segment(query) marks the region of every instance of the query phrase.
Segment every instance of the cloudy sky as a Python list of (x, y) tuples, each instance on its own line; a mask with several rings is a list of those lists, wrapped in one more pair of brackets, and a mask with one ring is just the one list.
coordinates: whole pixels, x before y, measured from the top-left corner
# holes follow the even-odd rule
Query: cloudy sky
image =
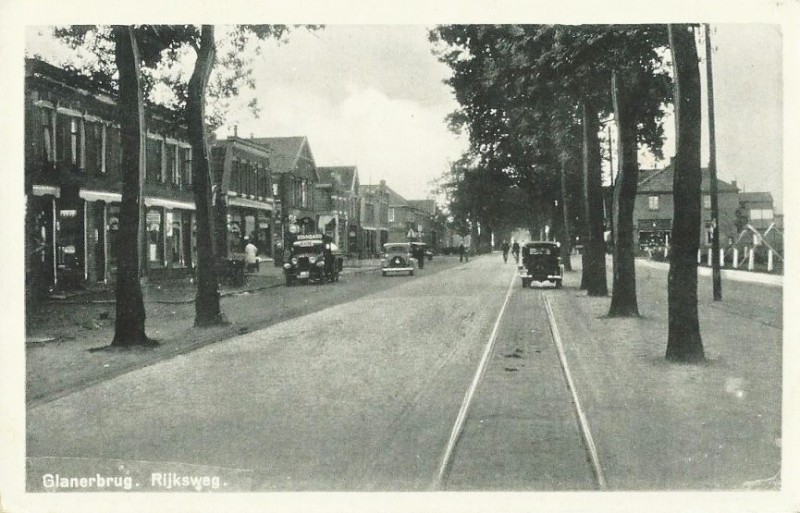
[[(217, 132), (223, 138), (237, 125), (239, 136), (307, 136), (318, 165), (358, 165), (362, 183), (376, 183), (384, 178), (391, 187), (411, 200), (430, 196), (432, 184), (465, 149), (468, 141), (449, 132), (442, 120), (457, 107), (449, 88), (441, 82), (448, 76), (448, 69), (436, 60), (427, 37), (428, 27), (421, 25), (332, 25), (315, 33), (297, 29), (286, 44), (265, 43), (253, 66), (257, 89), (232, 106), (228, 123)], [(747, 191), (770, 191), (775, 196), (777, 209), (782, 212), (783, 123), (782, 38), (780, 25), (715, 25), (713, 34), (718, 169), (721, 180), (734, 180)], [(26, 51), (56, 56), (59, 52), (44, 30), (28, 30)], [(664, 153), (667, 158), (674, 153), (674, 120), (666, 120), (668, 139)], [(255, 95), (262, 111), (256, 119), (245, 105)], [(707, 140), (704, 136), (704, 166), (708, 159)]]

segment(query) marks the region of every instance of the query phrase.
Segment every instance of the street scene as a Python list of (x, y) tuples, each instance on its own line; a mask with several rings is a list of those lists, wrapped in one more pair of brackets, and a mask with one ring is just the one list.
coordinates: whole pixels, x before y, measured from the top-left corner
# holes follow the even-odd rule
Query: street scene
[(784, 339), (784, 281), (792, 246), (785, 241), (783, 169), (784, 25), (683, 23), (610, 25), (47, 25), (26, 27), (24, 70), (24, 213), (24, 362), (24, 491), (41, 508), (57, 507), (49, 498), (76, 493), (105, 494), (303, 492), (481, 492), (566, 492), (566, 497), (613, 497), (612, 492), (736, 492), (745, 498), (729, 505), (743, 507), (768, 496), (782, 507), (792, 503), (785, 438), (792, 377)]

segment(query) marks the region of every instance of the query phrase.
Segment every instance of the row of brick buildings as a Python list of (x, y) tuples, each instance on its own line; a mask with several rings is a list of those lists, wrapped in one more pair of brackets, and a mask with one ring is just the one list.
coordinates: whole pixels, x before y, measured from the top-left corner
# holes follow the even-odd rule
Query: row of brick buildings
[[(701, 169), (701, 230), (700, 251), (705, 254), (711, 248), (713, 229), (719, 229), (720, 245), (723, 249), (738, 246), (757, 245), (761, 243), (760, 234), (768, 233), (764, 240), (771, 246), (782, 252), (783, 216), (775, 213), (772, 195), (767, 192), (741, 192), (735, 181), (729, 182), (718, 180), (717, 192), (719, 217), (715, 227), (712, 223), (710, 185), (710, 174), (708, 169)], [(640, 169), (636, 201), (634, 207), (634, 222), (635, 238), (641, 248), (667, 246), (670, 241), (674, 209), (673, 192), (674, 169), (671, 163), (663, 169)]]
[[(26, 61), (25, 108), (26, 278), (31, 289), (60, 289), (113, 280), (117, 260), (116, 247), (121, 197), (121, 141), (114, 93), (83, 77), (32, 58)], [(348, 254), (357, 258), (377, 254), (385, 241), (420, 240), (435, 246), (442, 229), (436, 223), (436, 207), (432, 200), (407, 201), (381, 181), (380, 185), (361, 185), (356, 166), (318, 167), (306, 137), (241, 138), (236, 134), (223, 140), (210, 140), (216, 254), (225, 259), (241, 252), (248, 239), (254, 241), (261, 255), (280, 261), (284, 251), (299, 233), (326, 233)], [(196, 223), (191, 174), (192, 153), (186, 130), (169, 109), (146, 105), (146, 163), (143, 183), (144, 243), (141, 253), (143, 271), (147, 276), (191, 274), (196, 258)]]

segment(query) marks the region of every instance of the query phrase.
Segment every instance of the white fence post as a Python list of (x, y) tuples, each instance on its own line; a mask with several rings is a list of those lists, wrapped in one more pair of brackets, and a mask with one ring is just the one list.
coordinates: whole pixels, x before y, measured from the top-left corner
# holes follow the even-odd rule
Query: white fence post
[(773, 250), (769, 248), (768, 253), (768, 261), (767, 268), (768, 272), (772, 272), (773, 270)]
[(725, 253), (724, 249), (720, 248), (719, 253), (719, 265), (721, 268), (725, 266)]
[(702, 256), (701, 251), (702, 250), (698, 249), (697, 256), (697, 262), (698, 264), (702, 263)]
[(733, 267), (734, 269), (738, 269), (739, 264), (738, 255), (738, 248), (734, 247), (733, 250)]
[(710, 268), (713, 264), (713, 251), (710, 247), (707, 254), (707, 264)]
[(754, 247), (751, 247), (749, 251), (748, 270), (753, 272), (754, 268)]
[(664, 248), (664, 258), (667, 259), (668, 257), (668, 246), (665, 245)]

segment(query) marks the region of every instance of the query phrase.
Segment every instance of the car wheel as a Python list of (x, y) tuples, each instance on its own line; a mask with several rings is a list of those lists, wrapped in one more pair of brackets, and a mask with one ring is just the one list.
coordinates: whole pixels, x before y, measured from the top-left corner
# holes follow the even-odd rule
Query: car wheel
[(530, 286), (531, 280), (527, 278), (523, 278), (522, 281), (522, 287), (525, 288), (529, 288)]
[(562, 279), (561, 281), (560, 279), (555, 281), (555, 288), (559, 289), (562, 288)]

